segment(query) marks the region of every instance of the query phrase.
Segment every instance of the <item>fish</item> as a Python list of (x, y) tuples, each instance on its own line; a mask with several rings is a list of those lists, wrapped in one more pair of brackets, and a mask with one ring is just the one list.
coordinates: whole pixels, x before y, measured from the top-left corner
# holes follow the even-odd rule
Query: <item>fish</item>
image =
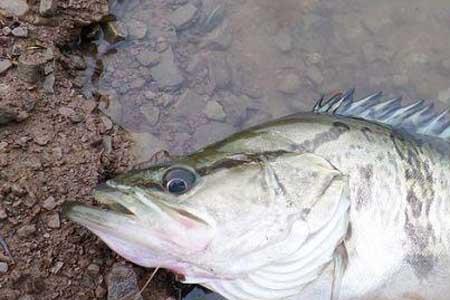
[(437, 114), (431, 105), (421, 101), (403, 106), (401, 98), (384, 96), (381, 92), (355, 99), (353, 89), (343, 93), (321, 98), (310, 112), (297, 113), (244, 130), (192, 153), (116, 176), (97, 187), (94, 198), (105, 207), (90, 207), (74, 202), (67, 203), (63, 212), (69, 219), (83, 226), (96, 235), (118, 254), (137, 265), (150, 268), (163, 268), (173, 271), (185, 284), (198, 284), (232, 300), (324, 299), (339, 300), (373, 299), (384, 300), (441, 300), (450, 298), (450, 123), (447, 118), (447, 110)]

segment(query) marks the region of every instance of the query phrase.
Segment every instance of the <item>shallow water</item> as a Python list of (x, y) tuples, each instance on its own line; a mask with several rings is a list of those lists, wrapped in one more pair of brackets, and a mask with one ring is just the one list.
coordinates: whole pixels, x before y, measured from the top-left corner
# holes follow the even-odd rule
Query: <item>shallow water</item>
[[(123, 39), (115, 42), (108, 35), (107, 26), (88, 33), (96, 37), (86, 44), (91, 67), (86, 74), (86, 93), (94, 92), (102, 95), (102, 109), (113, 121), (131, 132), (136, 142), (135, 153), (141, 161), (147, 160), (156, 151), (165, 149), (174, 155), (189, 152), (246, 127), (298, 111), (310, 111), (315, 100), (322, 95), (355, 87), (357, 95), (362, 96), (382, 90), (385, 94), (403, 96), (406, 101), (428, 99), (441, 108), (450, 104), (450, 17), (450, 3), (446, 0), (391, 0), (369, 1), (340, 0), (330, 1), (308, 0), (117, 0), (110, 3)], [(98, 75), (93, 70), (96, 65), (101, 71)]]
[(186, 153), (248, 126), (294, 112), (310, 110), (315, 100), (322, 94), (355, 87), (360, 96), (381, 90), (388, 94), (399, 95), (410, 101), (419, 98), (432, 99), (442, 107), (449, 104), (450, 46), (448, 39), (450, 32), (450, 4), (445, 0), (415, 1), (407, 0), (356, 1), (348, 0), (327, 1), (309, 0), (159, 0), (147, 1), (139, 0), (111, 1), (112, 12), (117, 20), (124, 39), (114, 44), (103, 30), (98, 30), (95, 40), (91, 43), (97, 50), (90, 52), (91, 65), (101, 66), (99, 77), (90, 69), (87, 73), (86, 89), (103, 94), (103, 109), (114, 121), (132, 132), (137, 142), (135, 152), (141, 160), (146, 160), (155, 151), (165, 149), (174, 154)]

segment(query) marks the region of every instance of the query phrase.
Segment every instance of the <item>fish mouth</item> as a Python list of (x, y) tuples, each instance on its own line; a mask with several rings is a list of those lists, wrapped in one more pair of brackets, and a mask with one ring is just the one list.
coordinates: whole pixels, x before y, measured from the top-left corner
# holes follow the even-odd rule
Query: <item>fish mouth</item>
[(110, 182), (97, 186), (94, 197), (97, 201), (108, 206), (108, 209), (87, 206), (74, 202), (65, 203), (63, 214), (73, 221), (87, 228), (103, 240), (112, 249), (125, 258), (139, 265), (147, 267), (162, 267), (174, 270), (182, 275), (184, 266), (183, 257), (194, 255), (204, 250), (212, 239), (213, 227), (195, 212), (186, 207), (166, 201), (163, 193), (153, 192), (148, 192), (136, 187), (120, 186)]

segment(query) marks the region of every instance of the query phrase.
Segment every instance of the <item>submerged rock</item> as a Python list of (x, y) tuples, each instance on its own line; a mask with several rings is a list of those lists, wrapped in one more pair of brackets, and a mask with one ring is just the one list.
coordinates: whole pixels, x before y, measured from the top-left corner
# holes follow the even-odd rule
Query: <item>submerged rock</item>
[(169, 21), (174, 25), (177, 30), (181, 30), (186, 28), (190, 26), (198, 12), (198, 8), (189, 2), (188, 4), (182, 6), (176, 9), (169, 17)]
[(21, 26), (14, 28), (12, 31), (12, 35), (16, 37), (24, 38), (28, 37), (28, 30), (27, 28), (23, 26)]
[(283, 31), (280, 31), (279, 33), (274, 36), (274, 40), (275, 44), (280, 50), (282, 52), (289, 52), (291, 49), (292, 51), (292, 39), (291, 35), (287, 32)]
[(39, 11), (40, 15), (47, 17), (54, 15), (56, 13), (57, 5), (57, 1), (55, 0), (41, 0), (40, 2)]
[(126, 24), (123, 23), (119, 21), (113, 21), (111, 22), (107, 22), (103, 27), (105, 38), (108, 42), (113, 43), (120, 42), (118, 41), (125, 40), (128, 36), (128, 32)]
[(208, 118), (212, 120), (220, 121), (224, 121), (226, 117), (226, 115), (222, 106), (216, 101), (208, 101), (207, 105), (203, 111)]
[(156, 81), (160, 88), (165, 89), (177, 89), (184, 83), (184, 78), (176, 64), (174, 55), (173, 51), (170, 47), (160, 55), (160, 63), (153, 67), (151, 73), (155, 81)]
[(50, 51), (26, 51), (19, 57), (18, 62), (18, 76), (23, 80), (30, 83), (35, 83), (43, 79), (45, 72), (44, 70), (47, 63), (53, 59), (53, 56)]
[(127, 26), (128, 32), (131, 38), (136, 39), (142, 39), (146, 36), (147, 32), (148, 29), (146, 24), (136, 20), (131, 20), (127, 22)]
[(293, 73), (290, 73), (286, 74), (281, 78), (280, 83), (277, 89), (283, 93), (291, 95), (296, 94), (300, 91), (301, 87), (301, 82), (300, 78), (297, 74)]

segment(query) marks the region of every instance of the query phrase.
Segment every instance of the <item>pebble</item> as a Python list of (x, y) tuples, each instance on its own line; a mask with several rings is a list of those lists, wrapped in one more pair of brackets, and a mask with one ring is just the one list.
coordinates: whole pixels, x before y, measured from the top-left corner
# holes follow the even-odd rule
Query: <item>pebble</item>
[(56, 13), (57, 5), (57, 1), (55, 0), (40, 0), (39, 12), (41, 16), (48, 17), (53, 15)]
[(47, 224), (49, 228), (55, 229), (60, 228), (60, 218), (58, 213), (56, 213), (51, 215), (50, 215), (47, 220)]
[(229, 124), (215, 121), (212, 121), (206, 124), (201, 125), (197, 128), (192, 138), (193, 144), (194, 149), (198, 149), (202, 147), (213, 143), (219, 141), (233, 133), (235, 131), (234, 127)]
[(206, 48), (210, 50), (217, 51), (223, 51), (228, 49), (231, 45), (233, 41), (233, 34), (231, 28), (225, 21), (221, 26), (218, 27), (207, 35), (201, 43), (199, 48)]
[(46, 93), (50, 94), (54, 94), (54, 87), (55, 81), (56, 79), (54, 74), (52, 73), (48, 75), (47, 75), (43, 83), (43, 88), (46, 92)]
[(43, 201), (42, 206), (44, 208), (47, 210), (52, 210), (57, 206), (55, 198), (52, 195), (45, 200)]
[(55, 274), (57, 274), (61, 269), (64, 265), (64, 262), (58, 261), (51, 269), (50, 271)]
[(306, 71), (306, 76), (316, 85), (320, 85), (323, 83), (324, 79), (322, 73), (318, 67), (314, 65), (312, 65), (308, 67)]
[(224, 110), (222, 106), (216, 101), (208, 101), (208, 102), (203, 111), (208, 118), (212, 120), (220, 121), (224, 121), (226, 117), (225, 111)]
[(1, 75), (7, 71), (11, 66), (12, 68), (12, 62), (8, 59), (0, 59), (0, 75)]
[(19, 228), (16, 233), (20, 237), (26, 237), (31, 235), (36, 232), (36, 226), (33, 224), (29, 225), (25, 225)]
[(250, 97), (243, 95), (237, 96), (231, 93), (219, 100), (227, 116), (228, 121), (232, 123), (233, 125), (238, 126), (247, 118), (247, 111), (251, 102)]
[(35, 298), (31, 295), (26, 294), (20, 297), (19, 298), (18, 300), (34, 300)]
[(449, 105), (450, 103), (450, 88), (448, 89), (443, 90), (438, 93), (438, 100), (442, 102), (447, 105)]
[(16, 37), (23, 38), (29, 37), (28, 36), (28, 29), (26, 27), (20, 26), (15, 28), (12, 31), (12, 35)]
[(49, 54), (39, 50), (33, 51), (26, 51), (19, 57), (17, 67), (19, 77), (23, 80), (30, 83), (35, 83), (39, 81), (43, 78), (44, 70), (45, 66), (48, 61), (53, 58), (48, 55)]
[(128, 37), (128, 33), (127, 26), (123, 23), (119, 21), (111, 21), (113, 22), (109, 22), (104, 25), (104, 30), (105, 38), (108, 42), (113, 43), (120, 42), (118, 41), (124, 40)]
[(145, 104), (140, 107), (141, 112), (144, 114), (147, 122), (150, 126), (154, 126), (158, 123), (160, 115), (160, 111), (158, 107), (157, 107), (152, 103), (150, 102)]
[(0, 273), (7, 273), (8, 271), (8, 264), (4, 262), (0, 262)]
[(97, 286), (97, 288), (95, 290), (95, 294), (98, 299), (103, 299), (106, 295), (106, 289), (105, 289), (101, 286)]
[(41, 146), (44, 146), (48, 144), (48, 143), (51, 139), (50, 135), (43, 132), (41, 132), (35, 136), (34, 137), (33, 139), (35, 143)]
[(154, 51), (149, 50), (147, 49), (143, 49), (136, 57), (136, 58), (140, 64), (144, 66), (151, 67), (157, 65), (160, 61), (160, 54)]
[(111, 270), (106, 277), (107, 291), (108, 289), (107, 298), (109, 300), (119, 300), (127, 298), (131, 298), (137, 300), (143, 300), (142, 296), (139, 295), (139, 291), (138, 282), (137, 276), (132, 267), (127, 265), (121, 265), (117, 263), (113, 265)]
[(3, 220), (7, 218), (8, 216), (5, 209), (1, 207), (0, 208), (0, 220)]
[(188, 4), (182, 6), (178, 8), (174, 11), (172, 13), (169, 17), (169, 20), (175, 27), (178, 30), (186, 29), (193, 21), (198, 12), (198, 8), (189, 2)]
[(136, 163), (140, 163), (148, 161), (151, 157), (152, 154), (162, 150), (168, 149), (164, 142), (159, 139), (159, 138), (148, 132), (132, 132), (130, 135), (132, 141), (134, 142), (132, 148), (132, 153), (135, 158)]
[(136, 20), (131, 20), (127, 22), (127, 26), (128, 32), (131, 38), (136, 39), (142, 39), (146, 36), (147, 32), (147, 26), (146, 24)]
[(231, 80), (231, 71), (226, 58), (225, 54), (214, 54), (209, 57), (208, 60), (209, 78), (215, 89), (217, 88), (220, 89), (226, 88), (229, 84)]
[(292, 50), (292, 39), (291, 35), (287, 32), (283, 31), (280, 31), (274, 36), (274, 40), (275, 44), (281, 52), (286, 53)]
[(86, 268), (88, 274), (94, 277), (98, 275), (100, 271), (100, 267), (98, 265), (94, 264), (90, 264), (89, 266), (88, 264), (87, 270)]
[(11, 34), (12, 31), (10, 27), (6, 26), (2, 28), (2, 34), (5, 36), (9, 36), (7, 35)]
[(184, 81), (184, 78), (181, 73), (175, 62), (173, 50), (169, 47), (166, 51), (161, 54), (161, 58), (160, 63), (153, 67), (151, 72), (152, 76), (157, 83), (160, 88), (165, 89), (171, 89), (176, 90), (180, 88)]
[(291, 95), (296, 94), (300, 91), (301, 87), (301, 82), (300, 78), (297, 74), (293, 73), (289, 73), (285, 75), (282, 78), (278, 87), (278, 90), (282, 92), (283, 93)]
[(5, 11), (15, 16), (19, 17), (24, 15), (28, 12), (29, 8), (28, 3), (24, 0), (0, 0), (0, 9)]

